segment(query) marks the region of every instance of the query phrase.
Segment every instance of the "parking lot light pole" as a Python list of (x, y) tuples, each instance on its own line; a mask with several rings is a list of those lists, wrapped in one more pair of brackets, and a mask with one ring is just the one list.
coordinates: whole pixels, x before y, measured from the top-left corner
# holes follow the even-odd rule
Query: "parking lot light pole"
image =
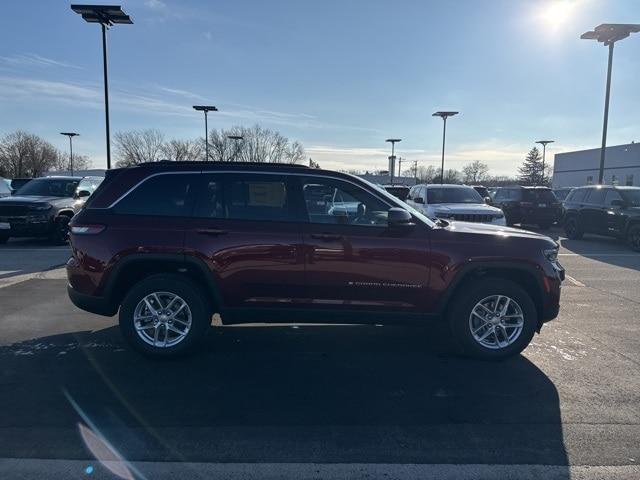
[(391, 155), (389, 158), (389, 168), (390, 182), (392, 185), (394, 180), (395, 162), (395, 143), (401, 142), (402, 140), (403, 139), (395, 138), (389, 138), (384, 141), (391, 143), (392, 147)]
[(233, 161), (237, 161), (238, 145), (241, 140), (243, 140), (243, 136), (241, 135), (229, 135), (226, 137), (234, 141), (234, 154)]
[(443, 184), (444, 166), (445, 147), (446, 131), (446, 124), (447, 118), (455, 115), (460, 112), (454, 111), (439, 111), (432, 114), (432, 116), (437, 116), (443, 118), (443, 131), (442, 150), (441, 169), (440, 184)]
[(103, 52), (103, 67), (104, 87), (105, 109), (106, 139), (107, 169), (111, 169), (110, 132), (109, 109), (108, 86), (107, 57), (106, 29), (115, 24), (133, 24), (131, 18), (122, 10), (120, 6), (106, 5), (83, 5), (75, 4), (70, 6), (74, 12), (81, 15), (83, 19), (89, 23), (101, 23)]
[(62, 135), (68, 136), (69, 140), (70, 154), (70, 169), (71, 175), (72, 177), (74, 173), (73, 164), (73, 157), (72, 138), (75, 136), (79, 136), (79, 134), (74, 132), (60, 132), (61, 136)]
[(541, 140), (534, 142), (543, 146), (543, 153), (542, 170), (542, 174), (541, 176), (542, 182), (544, 185), (545, 175), (545, 169), (546, 149), (546, 145), (555, 142), (552, 140)]
[(599, 177), (599, 184), (603, 184), (604, 180), (604, 170), (609, 107), (612, 66), (614, 43), (627, 37), (632, 33), (640, 32), (640, 24), (601, 24), (592, 31), (588, 31), (582, 34), (580, 38), (583, 39), (596, 40), (608, 47), (608, 64), (606, 86), (604, 114), (602, 140), (600, 156)]
[(208, 136), (208, 111), (219, 111), (215, 106), (199, 105), (194, 105), (193, 108), (197, 111), (204, 111), (205, 129), (205, 161), (209, 161)]

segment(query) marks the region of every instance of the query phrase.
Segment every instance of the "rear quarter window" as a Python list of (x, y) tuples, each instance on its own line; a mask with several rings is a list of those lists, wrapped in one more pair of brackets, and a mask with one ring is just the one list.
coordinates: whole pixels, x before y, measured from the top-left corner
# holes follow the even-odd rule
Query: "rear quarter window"
[(191, 191), (197, 177), (193, 174), (163, 174), (148, 178), (114, 205), (113, 210), (115, 214), (150, 216), (187, 216), (191, 215), (192, 199)]

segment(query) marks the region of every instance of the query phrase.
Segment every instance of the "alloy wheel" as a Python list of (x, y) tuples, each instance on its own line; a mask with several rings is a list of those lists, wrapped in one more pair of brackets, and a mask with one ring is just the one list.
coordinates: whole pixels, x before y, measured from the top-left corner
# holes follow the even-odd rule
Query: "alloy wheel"
[(192, 326), (192, 312), (185, 300), (172, 292), (154, 292), (145, 296), (137, 305), (134, 311), (134, 327), (140, 338), (148, 344), (160, 348), (166, 348), (175, 346), (186, 338)]
[(513, 298), (503, 295), (491, 295), (480, 300), (473, 308), (469, 317), (469, 327), (475, 341), (483, 347), (496, 350), (508, 347), (516, 341), (522, 332), (524, 324), (524, 314), (522, 308)]

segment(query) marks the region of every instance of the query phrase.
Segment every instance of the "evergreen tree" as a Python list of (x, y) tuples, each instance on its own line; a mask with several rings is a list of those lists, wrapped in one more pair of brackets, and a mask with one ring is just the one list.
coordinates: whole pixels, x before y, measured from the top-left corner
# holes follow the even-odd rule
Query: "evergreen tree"
[(542, 160), (542, 156), (537, 147), (533, 147), (528, 153), (522, 164), (519, 168), (519, 182), (524, 185), (541, 185), (543, 181)]

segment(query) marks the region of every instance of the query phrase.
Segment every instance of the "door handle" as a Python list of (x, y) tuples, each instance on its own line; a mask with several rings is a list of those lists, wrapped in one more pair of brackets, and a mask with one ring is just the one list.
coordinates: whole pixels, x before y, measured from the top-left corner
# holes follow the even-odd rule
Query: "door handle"
[(229, 233), (225, 230), (224, 230), (212, 228), (213, 229), (201, 229), (197, 230), (197, 233), (203, 235), (214, 236), (218, 236), (223, 235)]
[(317, 239), (325, 241), (333, 241), (342, 239), (342, 235), (326, 233), (321, 233), (319, 234), (310, 234), (311, 238)]

